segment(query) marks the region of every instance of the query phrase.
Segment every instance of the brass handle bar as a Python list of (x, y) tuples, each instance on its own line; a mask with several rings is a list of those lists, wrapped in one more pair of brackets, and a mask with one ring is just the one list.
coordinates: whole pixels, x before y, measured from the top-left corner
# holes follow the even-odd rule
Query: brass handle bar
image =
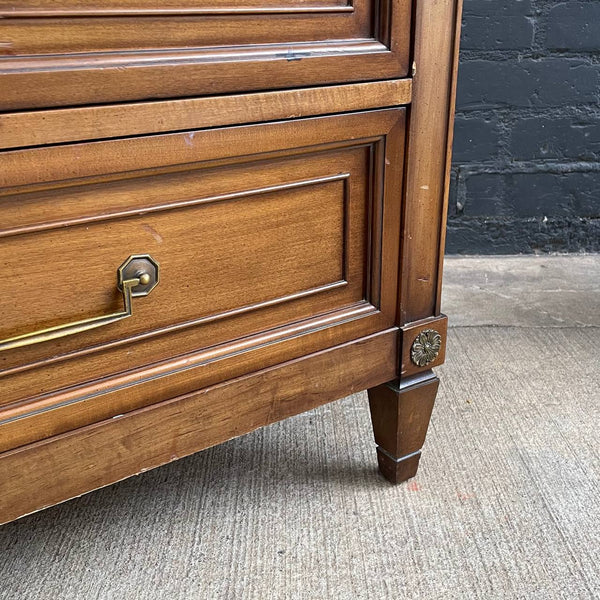
[(0, 341), (0, 351), (9, 350), (32, 345), (80, 333), (110, 324), (132, 316), (132, 297), (147, 295), (158, 283), (158, 263), (147, 255), (132, 255), (118, 268), (118, 286), (123, 293), (124, 310), (119, 312), (95, 317), (71, 323), (64, 324), (33, 332), (13, 337)]

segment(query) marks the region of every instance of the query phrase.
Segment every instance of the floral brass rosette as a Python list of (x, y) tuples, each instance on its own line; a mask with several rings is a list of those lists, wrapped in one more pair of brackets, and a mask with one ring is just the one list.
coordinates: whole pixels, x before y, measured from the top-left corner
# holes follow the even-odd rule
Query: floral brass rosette
[(436, 331), (432, 329), (426, 329), (419, 333), (413, 343), (411, 349), (411, 359), (417, 366), (422, 367), (432, 363), (437, 357), (441, 347), (442, 339), (440, 334)]

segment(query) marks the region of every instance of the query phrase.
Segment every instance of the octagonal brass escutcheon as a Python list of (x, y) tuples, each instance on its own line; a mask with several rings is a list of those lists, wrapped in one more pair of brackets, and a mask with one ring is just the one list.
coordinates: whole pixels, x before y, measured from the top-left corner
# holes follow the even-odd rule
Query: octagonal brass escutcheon
[(411, 359), (414, 364), (420, 367), (426, 366), (435, 361), (440, 351), (442, 343), (442, 338), (439, 332), (433, 329), (425, 329), (416, 336), (411, 348)]
[(78, 334), (100, 327), (106, 326), (133, 316), (132, 298), (147, 295), (159, 283), (159, 265), (150, 255), (131, 255), (117, 270), (117, 285), (123, 296), (123, 310), (113, 313), (105, 314), (82, 320), (59, 325), (40, 330), (19, 335), (0, 341), (0, 352), (19, 348)]
[(139, 279), (139, 283), (130, 289), (132, 297), (139, 297), (148, 295), (159, 283), (159, 263), (149, 255), (145, 254), (143, 255), (131, 255), (118, 269), (118, 285), (121, 290), (125, 281), (135, 279)]

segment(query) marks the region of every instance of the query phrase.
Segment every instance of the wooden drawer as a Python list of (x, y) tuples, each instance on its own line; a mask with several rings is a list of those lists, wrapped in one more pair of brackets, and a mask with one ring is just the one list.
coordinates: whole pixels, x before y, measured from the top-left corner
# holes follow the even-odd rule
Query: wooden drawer
[[(214, 0), (210, 2), (119, 0), (0, 0), (0, 444), (0, 524), (367, 388), (380, 470), (389, 481), (400, 482), (415, 474), (439, 382), (431, 370), (443, 360), (446, 320), (440, 311), (440, 289), (461, 1), (365, 0)], [(130, 298), (128, 290), (144, 279), (136, 267), (118, 287), (120, 265), (137, 255), (151, 256), (145, 270), (159, 269), (159, 282), (146, 296)], [(48, 329), (75, 323), (69, 336), (48, 340)], [(405, 133), (405, 108), (410, 104), (410, 128)]]
[(0, 265), (1, 339), (122, 310), (123, 294), (117, 287), (117, 269), (130, 255), (149, 254), (160, 267), (160, 282), (147, 296), (132, 299), (132, 316), (92, 330), (51, 341), (0, 351), (0, 451), (151, 404), (392, 327), (397, 316), (398, 262), (405, 110), (399, 108), (342, 115), (12, 151), (0, 154)]
[(187, 0), (170, 0), (149, 4), (140, 0), (80, 1), (28, 0), (24, 2), (0, 1), (2, 28), (0, 68), (1, 110), (111, 102), (137, 99), (182, 97), (246, 90), (255, 90), (404, 77), (408, 72), (411, 23), (411, 0), (262, 0), (194, 2)]

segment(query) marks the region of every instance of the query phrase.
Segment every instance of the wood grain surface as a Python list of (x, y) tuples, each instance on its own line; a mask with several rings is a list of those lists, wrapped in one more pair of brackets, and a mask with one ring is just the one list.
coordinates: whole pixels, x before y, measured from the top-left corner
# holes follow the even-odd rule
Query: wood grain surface
[[(393, 192), (402, 186), (404, 108), (351, 115), (120, 140), (6, 152), (0, 158), (14, 163), (13, 182), (39, 178), (32, 190), (26, 186), (4, 190), (0, 254), (5, 270), (1, 296), (19, 298), (19, 302), (6, 305), (2, 338), (116, 311), (122, 302), (116, 286), (116, 268), (131, 254), (149, 253), (160, 265), (161, 282), (147, 298), (134, 299), (134, 315), (129, 319), (79, 335), (0, 354), (0, 379), (4, 391), (0, 403), (0, 450), (74, 428), (289, 359), (390, 327), (395, 321), (401, 196)], [(144, 166), (192, 159), (206, 159), (179, 166), (177, 170)], [(138, 169), (134, 172), (110, 173), (112, 165)], [(45, 170), (35, 170), (41, 155), (50, 158)], [(64, 157), (79, 156), (73, 164)]]
[(116, 268), (131, 254), (150, 254), (160, 264), (161, 282), (148, 298), (134, 298), (133, 316), (102, 330), (0, 354), (0, 521), (6, 521), (119, 480), (356, 391), (369, 387), (381, 471), (393, 482), (415, 475), (438, 383), (428, 368), (415, 370), (406, 358), (412, 336), (432, 323), (446, 331), (439, 303), (461, 0), (408, 0), (293, 0), (283, 5), (275, 0), (211, 1), (163, 0), (150, 6), (137, 0), (28, 0), (18, 3), (0, 0), (3, 35), (0, 51), (0, 260), (1, 339), (118, 310), (123, 299), (116, 287)]
[(439, 286), (441, 282), (442, 230), (445, 224), (447, 205), (447, 178), (449, 159), (449, 134), (453, 125), (453, 108), (457, 63), (458, 25), (461, 5), (455, 0), (441, 0), (434, 2), (416, 2), (413, 94), (408, 137), (405, 210), (403, 228), (402, 257), (402, 287), (400, 295), (400, 325), (439, 314)]
[(0, 454), (0, 524), (5, 522), (177, 459), (276, 421), (295, 415), (358, 390), (374, 386), (395, 376), (397, 361), (397, 329), (392, 329), (267, 369), (112, 419), (11, 451)]
[(385, 384), (369, 389), (369, 402), (380, 470), (384, 477), (394, 484), (402, 482), (416, 475), (421, 454), (421, 449), (424, 443), (440, 380), (430, 370), (402, 379), (399, 384)]
[(24, 147), (58, 143), (139, 135), (143, 134), (277, 120), (299, 118), (335, 112), (341, 113), (410, 104), (411, 99), (412, 79), (401, 79), (352, 84), (223, 96), (112, 105), (1, 113), (0, 118), (0, 148)]
[(402, 329), (400, 380), (369, 391), (373, 424), (376, 437), (383, 440), (377, 449), (380, 471), (391, 483), (399, 483), (415, 475), (419, 464), (420, 448), (425, 437), (438, 385), (437, 378), (422, 384), (423, 369), (416, 367), (410, 359), (410, 348), (416, 334), (433, 323), (442, 336), (442, 348), (437, 359), (425, 368), (439, 365), (445, 359), (446, 319), (440, 312), (441, 288), (455, 96), (462, 0), (440, 0), (433, 2), (416, 2), (413, 61), (413, 95), (409, 121), (405, 199), (402, 229), (400, 290), (397, 323)]
[(150, 11), (143, 3), (117, 2), (104, 3), (4, 2), (0, 6), (3, 34), (0, 52), (0, 85), (3, 89), (0, 110), (60, 106), (232, 93), (242, 90), (262, 90), (405, 77), (408, 71), (411, 23), (411, 2), (407, 0), (356, 0), (350, 4), (317, 6), (301, 3), (289, 4), (255, 3), (239, 7), (217, 3), (194, 9), (186, 2), (155, 3)]

